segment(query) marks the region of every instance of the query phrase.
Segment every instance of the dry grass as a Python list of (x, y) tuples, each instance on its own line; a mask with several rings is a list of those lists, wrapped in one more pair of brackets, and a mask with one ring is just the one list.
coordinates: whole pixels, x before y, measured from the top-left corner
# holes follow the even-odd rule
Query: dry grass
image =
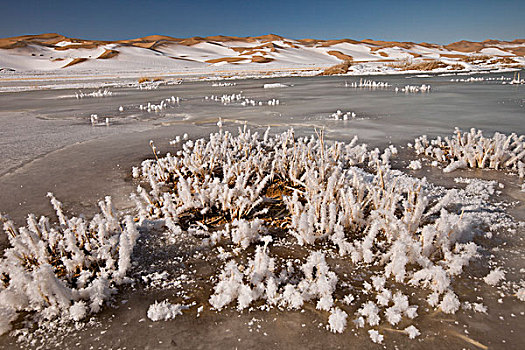
[(433, 60), (431, 61), (423, 61), (418, 63), (414, 63), (407, 67), (406, 70), (407, 70), (430, 71), (439, 68), (445, 68), (449, 66), (447, 64), (437, 60)]
[(441, 61), (437, 60), (431, 60), (423, 61), (415, 63), (410, 59), (404, 59), (399, 61), (389, 64), (387, 66), (405, 71), (411, 70), (424, 71), (431, 71), (440, 68), (446, 68), (450, 67), (455, 70), (463, 69), (463, 66), (459, 64), (450, 65)]
[(140, 77), (138, 80), (138, 82), (139, 84), (149, 82), (154, 82), (161, 81), (165, 80), (161, 77)]
[(343, 74), (347, 73), (348, 69), (352, 65), (353, 61), (349, 60), (345, 60), (342, 64), (335, 65), (326, 69), (321, 73), (318, 75), (325, 76)]
[(461, 61), (468, 63), (479, 62), (485, 62), (493, 58), (492, 56), (488, 55), (471, 55), (473, 56), (468, 56), (461, 58)]
[(407, 58), (387, 64), (388, 67), (402, 69), (402, 70), (406, 70), (406, 68), (412, 65), (412, 59), (410, 58)]
[(493, 61), (493, 63), (509, 64), (513, 64), (520, 63), (518, 62), (512, 58), (508, 57), (502, 57)]
[(458, 63), (451, 65), (448, 66), (451, 67), (452, 70), (463, 70), (465, 67), (462, 65)]

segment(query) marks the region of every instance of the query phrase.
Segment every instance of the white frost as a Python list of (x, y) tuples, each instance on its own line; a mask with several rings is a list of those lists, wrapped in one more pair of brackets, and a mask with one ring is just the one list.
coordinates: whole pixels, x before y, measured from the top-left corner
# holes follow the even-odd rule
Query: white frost
[(188, 309), (188, 307), (180, 304), (172, 304), (167, 300), (160, 302), (155, 301), (155, 303), (151, 304), (147, 312), (147, 315), (149, 319), (155, 322), (157, 321), (164, 320), (166, 321), (174, 318), (177, 316), (182, 314), (182, 310)]
[(333, 308), (329, 317), (328, 324), (329, 322), (330, 329), (332, 332), (337, 333), (342, 333), (344, 330), (346, 326), (347, 322), (347, 313), (338, 308)]
[(499, 283), (500, 281), (505, 279), (505, 273), (500, 267), (497, 268), (493, 270), (486, 276), (484, 278), (485, 283), (489, 284), (489, 285), (493, 286)]

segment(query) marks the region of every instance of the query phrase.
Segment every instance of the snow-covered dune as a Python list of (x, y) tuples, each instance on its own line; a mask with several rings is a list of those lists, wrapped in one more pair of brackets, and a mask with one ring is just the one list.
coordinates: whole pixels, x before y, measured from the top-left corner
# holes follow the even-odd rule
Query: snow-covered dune
[(199, 73), (220, 70), (241, 70), (260, 71), (282, 69), (302, 69), (319, 70), (349, 60), (354, 61), (349, 72), (390, 72), (418, 70), (422, 63), (436, 61), (431, 70), (473, 70), (481, 68), (503, 68), (524, 66), (525, 40), (519, 39), (509, 42), (490, 40), (479, 42), (462, 41), (444, 46), (424, 43), (374, 41), (370, 40), (357, 41), (348, 39), (338, 40), (288, 39), (275, 35), (268, 35), (256, 37), (235, 37), (219, 36), (182, 39), (158, 35), (129, 40), (113, 41), (98, 41), (68, 38), (58, 34), (42, 34), (0, 39), (0, 71), (31, 72), (39, 71), (54, 72), (89, 72), (98, 73), (141, 72), (146, 71)]

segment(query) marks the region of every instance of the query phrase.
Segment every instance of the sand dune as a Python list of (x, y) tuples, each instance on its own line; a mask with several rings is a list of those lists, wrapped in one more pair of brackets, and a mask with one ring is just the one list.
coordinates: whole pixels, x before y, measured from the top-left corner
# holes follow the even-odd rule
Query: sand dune
[[(289, 39), (273, 34), (249, 37), (226, 36), (222, 35), (203, 37), (178, 38), (164, 35), (152, 35), (139, 38), (114, 41), (92, 40), (73, 38), (54, 33), (47, 34), (29, 35), (0, 39), (0, 68), (9, 68), (18, 71), (59, 71), (64, 68), (81, 71), (86, 70), (99, 72), (132, 71), (147, 69), (161, 71), (207, 69), (211, 65), (243, 66), (248, 70), (263, 66), (272, 69), (308, 69), (314, 66), (325, 68), (332, 67), (349, 60), (364, 65), (359, 69), (387, 69), (388, 62), (410, 60), (414, 66), (425, 61), (438, 59), (447, 61), (436, 65), (438, 70), (453, 65), (454, 61), (461, 61), (469, 63), (463, 65), (466, 70), (472, 68), (471, 62), (462, 58), (474, 55), (489, 55), (494, 58), (483, 64), (506, 66), (525, 64), (525, 38), (512, 41), (486, 40), (481, 42), (461, 41), (445, 45), (426, 43), (387, 41), (367, 39), (360, 41), (349, 39), (328, 40), (308, 39)], [(503, 57), (515, 58), (512, 60), (497, 60)], [(65, 66), (62, 61), (69, 62)]]

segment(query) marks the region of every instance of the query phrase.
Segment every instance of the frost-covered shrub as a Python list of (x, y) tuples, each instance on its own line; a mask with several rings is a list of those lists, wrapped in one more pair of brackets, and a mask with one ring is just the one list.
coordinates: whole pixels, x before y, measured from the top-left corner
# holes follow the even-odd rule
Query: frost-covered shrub
[[(470, 240), (475, 233), (504, 226), (498, 213), (484, 201), (479, 192), (488, 192), (492, 185), (482, 186), (476, 191), (443, 189), (390, 168), (389, 159), (398, 151), (392, 146), (382, 152), (377, 149), (370, 151), (355, 139), (350, 143), (326, 142), (321, 134), (317, 137), (297, 138), (292, 130), (272, 136), (267, 131), (263, 136), (241, 127), (237, 136), (223, 130), (221, 121), (218, 133), (211, 134), (209, 138), (185, 142), (175, 154), (161, 157), (146, 161), (132, 172), (145, 183), (149, 190), (140, 186), (134, 196), (140, 213), (140, 220), (161, 220), (172, 233), (179, 234), (189, 228), (198, 227), (207, 246), (231, 244), (233, 254), (223, 255), (228, 260), (223, 266), (209, 301), (213, 308), (220, 310), (230, 305), (242, 310), (260, 303), (283, 309), (300, 309), (305, 303), (314, 302), (317, 309), (332, 313), (327, 324), (332, 332), (342, 332), (346, 324), (345, 304), (353, 304), (357, 299), (354, 323), (357, 327), (375, 327), (386, 321), (396, 327), (402, 320), (417, 318), (420, 302), (447, 313), (455, 313), (462, 304), (453, 289), (453, 281), (477, 254), (478, 246)], [(335, 297), (338, 286), (346, 276), (337, 275), (327, 262), (330, 256), (337, 256), (347, 268), (365, 271), (361, 287), (352, 292), (359, 297), (347, 294), (340, 300)], [(273, 247), (283, 240), (305, 253), (296, 259), (288, 259), (273, 254)], [(421, 290), (417, 297), (403, 289), (404, 283)], [(369, 330), (373, 341), (381, 342), (384, 337), (375, 330)], [(411, 338), (418, 335), (418, 329), (408, 328), (407, 333)]]
[(525, 135), (518, 135), (514, 133), (507, 135), (496, 132), (492, 137), (484, 137), (481, 130), (477, 130), (473, 128), (468, 132), (462, 133), (457, 127), (453, 136), (443, 138), (439, 137), (429, 141), (426, 135), (416, 138), (413, 146), (417, 154), (422, 154), (431, 157), (447, 164), (443, 171), (450, 172), (464, 167), (477, 168), (503, 169), (515, 172), (521, 177), (525, 177)]
[[(168, 154), (164, 157), (143, 162), (141, 168), (134, 168), (134, 176), (147, 180), (150, 188), (149, 192), (140, 186), (135, 196), (141, 218), (163, 218), (167, 226), (173, 230), (178, 226), (186, 227), (191, 224), (187, 219), (196, 219), (207, 226), (232, 222), (272, 216), (282, 211), (283, 201), (294, 192), (303, 193), (309, 182), (316, 182), (323, 186), (325, 181), (333, 174), (330, 186), (335, 186), (342, 174), (330, 170), (361, 163), (370, 158), (375, 163), (381, 162), (379, 153), (369, 155), (365, 145), (356, 146), (357, 138), (350, 144), (338, 142), (328, 146), (321, 140), (314, 138), (295, 138), (293, 129), (271, 138), (268, 131), (262, 136), (245, 128), (239, 130), (239, 136), (234, 136), (227, 131), (211, 134), (209, 140), (201, 139), (184, 143), (181, 150), (174, 155)], [(318, 184), (309, 194), (323, 190)], [(306, 241), (311, 241), (312, 237), (305, 237)], [(308, 232), (302, 233), (308, 236)]]
[(332, 294), (336, 290), (337, 276), (331, 271), (326, 263), (324, 254), (320, 252), (312, 252), (305, 262), (300, 268), (303, 273), (301, 280), (293, 281), (286, 274), (284, 270), (277, 274), (275, 259), (269, 257), (268, 250), (269, 236), (266, 236), (264, 246), (258, 246), (253, 260), (249, 260), (247, 268), (238, 264), (233, 260), (228, 261), (219, 277), (219, 281), (215, 288), (215, 292), (210, 298), (210, 305), (219, 310), (231, 303), (237, 301), (237, 308), (241, 310), (249, 306), (253, 302), (264, 298), (269, 305), (277, 305), (283, 308), (296, 309), (302, 306), (305, 301), (318, 300), (317, 305), (318, 309), (327, 311), (331, 309), (333, 302)]
[(26, 227), (16, 228), (13, 223), (4, 217), (0, 217), (11, 246), (4, 251), (4, 256), (0, 262), (0, 333), (4, 333), (10, 329), (10, 323), (15, 320), (19, 312), (36, 312), (36, 320), (52, 319), (56, 317), (78, 321), (91, 313), (98, 312), (103, 304), (115, 291), (116, 286), (126, 282), (126, 273), (130, 266), (130, 258), (138, 236), (132, 216), (126, 216), (122, 222), (117, 216), (110, 197), (99, 203), (101, 213), (96, 215), (90, 221), (80, 217), (67, 217), (62, 210), (62, 205), (56, 198), (49, 194), (59, 222), (53, 224), (48, 217), (37, 218), (32, 214), (28, 215)]

